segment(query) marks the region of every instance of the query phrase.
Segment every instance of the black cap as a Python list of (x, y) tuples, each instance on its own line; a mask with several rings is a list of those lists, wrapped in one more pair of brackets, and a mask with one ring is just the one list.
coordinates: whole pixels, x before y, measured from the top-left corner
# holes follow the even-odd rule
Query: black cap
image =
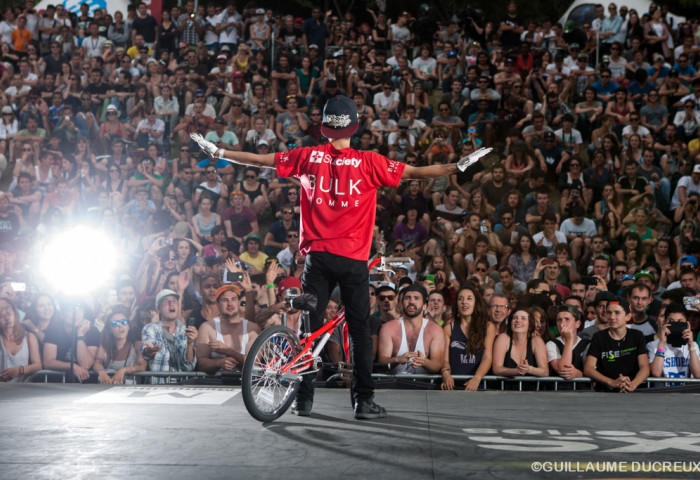
[(321, 133), (326, 137), (332, 139), (338, 139), (352, 136), (358, 130), (358, 115), (356, 107), (353, 101), (349, 98), (343, 95), (339, 95), (329, 99), (326, 103), (323, 112), (323, 122), (321, 128)]
[(418, 292), (422, 296), (424, 303), (427, 299), (428, 295), (426, 289), (422, 286), (416, 283), (413, 283), (402, 290), (404, 294), (410, 292)]

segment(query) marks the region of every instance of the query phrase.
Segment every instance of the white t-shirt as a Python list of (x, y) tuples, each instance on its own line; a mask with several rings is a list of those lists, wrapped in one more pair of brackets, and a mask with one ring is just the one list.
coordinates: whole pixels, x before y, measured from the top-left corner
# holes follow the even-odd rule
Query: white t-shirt
[(684, 176), (679, 180), (673, 195), (671, 205), (671, 209), (674, 209), (680, 205), (679, 194), (679, 187), (685, 187), (685, 192), (686, 198), (689, 194), (694, 192), (700, 194), (700, 184), (695, 185), (692, 181), (691, 176)]
[(572, 151), (575, 145), (581, 145), (583, 142), (581, 133), (577, 130), (572, 128), (571, 132), (565, 132), (561, 129), (554, 131), (555, 135), (561, 144), (562, 148), (568, 151)]
[(436, 75), (437, 66), (437, 62), (435, 58), (430, 57), (426, 59), (422, 59), (421, 57), (418, 57), (413, 60), (411, 67), (414, 69), (418, 69), (419, 72), (425, 76)]
[(545, 73), (553, 77), (555, 82), (561, 81), (563, 77), (558, 74), (560, 73), (567, 75), (571, 74), (570, 73), (570, 69), (563, 64), (561, 70), (557, 68), (555, 63), (551, 63), (546, 68)]
[(594, 236), (597, 232), (595, 224), (593, 220), (584, 217), (582, 224), (580, 225), (575, 225), (570, 217), (562, 222), (560, 229), (561, 233), (568, 237), (569, 235), (581, 233), (586, 236), (590, 237)]
[[(561, 358), (561, 354), (554, 341), (548, 341), (546, 344), (546, 348), (548, 360), (548, 363)], [(572, 349), (575, 349), (578, 344), (581, 340), (581, 338), (577, 336), (576, 341)], [(564, 339), (560, 335), (555, 339), (565, 343)]]
[[(544, 236), (544, 232), (542, 231), (537, 233), (533, 236), (533, 240), (536, 246), (538, 245), (540, 240), (542, 240), (542, 246), (546, 247), (548, 258), (555, 258), (555, 248), (553, 242), (549, 239)], [(555, 231), (554, 233), (558, 243), (567, 243), (566, 236), (560, 231)]]
[[(230, 26), (222, 30), (219, 35), (219, 42), (223, 44), (229, 43), (234, 44), (238, 43), (238, 26)], [(229, 16), (226, 9), (221, 13), (220, 23), (224, 25), (235, 21), (238, 25), (242, 22), (240, 16), (237, 11), (231, 16)]]
[(639, 125), (637, 131), (633, 131), (631, 125), (628, 125), (623, 128), (622, 132), (623, 138), (623, 144), (626, 149), (629, 145), (628, 141), (628, 137), (634, 133), (637, 133), (641, 137), (643, 142), (645, 137), (651, 133), (645, 126)]
[(11, 45), (11, 33), (18, 27), (3, 20), (0, 24), (0, 36), (2, 43), (7, 43)]
[(209, 45), (219, 42), (219, 34), (215, 33), (214, 29), (221, 21), (221, 15), (209, 16), (205, 17), (205, 23), (207, 27), (204, 38), (204, 44)]
[(387, 108), (391, 109), (394, 103), (399, 101), (400, 99), (398, 92), (392, 90), (391, 95), (387, 96), (382, 92), (376, 93), (373, 98), (373, 105), (379, 105), (379, 108)]
[[(667, 378), (688, 378), (692, 377), (690, 370), (690, 355), (695, 354), (700, 360), (700, 350), (697, 350), (698, 345), (694, 342), (696, 349), (694, 353), (690, 352), (688, 345), (685, 343), (679, 347), (672, 346), (667, 343), (665, 346), (665, 350), (663, 366), (663, 376)], [(659, 341), (656, 339), (646, 345), (650, 364), (654, 361)]]

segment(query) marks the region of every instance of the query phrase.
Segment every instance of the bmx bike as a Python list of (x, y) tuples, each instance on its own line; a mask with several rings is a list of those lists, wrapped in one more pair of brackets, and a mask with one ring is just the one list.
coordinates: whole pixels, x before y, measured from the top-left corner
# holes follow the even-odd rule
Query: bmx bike
[[(301, 337), (294, 331), (285, 325), (275, 325), (267, 328), (256, 338), (246, 357), (241, 375), (242, 393), (245, 406), (250, 415), (261, 422), (271, 422), (283, 415), (292, 404), (302, 380), (302, 375), (317, 373), (323, 363), (320, 354), (334, 330), (340, 325), (344, 325), (343, 346), (347, 354), (348, 346), (347, 327), (344, 323), (345, 319), (345, 311), (342, 307), (333, 318), (317, 330)], [(314, 295), (306, 294), (301, 295), (288, 288), (286, 302), (292, 308), (302, 311), (301, 320), (305, 332), (309, 332), (309, 312), (317, 308), (317, 300)], [(380, 274), (391, 273), (390, 265), (407, 263), (411, 259), (404, 257), (382, 257), (373, 261), (369, 266), (370, 270)]]

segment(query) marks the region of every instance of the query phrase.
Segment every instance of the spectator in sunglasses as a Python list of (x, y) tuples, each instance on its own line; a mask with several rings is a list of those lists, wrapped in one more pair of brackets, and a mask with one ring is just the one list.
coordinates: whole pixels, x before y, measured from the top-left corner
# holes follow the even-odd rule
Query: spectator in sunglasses
[(134, 379), (125, 379), (125, 376), (146, 370), (146, 363), (140, 351), (141, 338), (134, 339), (134, 334), (130, 334), (129, 309), (121, 305), (115, 305), (107, 312), (100, 345), (97, 350), (95, 362), (93, 369), (98, 373), (98, 377), (101, 384), (110, 384), (135, 383)]

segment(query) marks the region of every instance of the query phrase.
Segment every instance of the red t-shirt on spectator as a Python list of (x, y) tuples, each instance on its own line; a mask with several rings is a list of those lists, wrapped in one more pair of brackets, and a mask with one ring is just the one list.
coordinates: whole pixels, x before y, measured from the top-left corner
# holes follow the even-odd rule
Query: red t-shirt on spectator
[(300, 148), (285, 152), (279, 152), (275, 156), (278, 177), (295, 177), (300, 179), (302, 187), (301, 208), (300, 251), (305, 254), (311, 251), (323, 251), (358, 260), (368, 260), (376, 212), (376, 189), (382, 186), (397, 186), (402, 176), (405, 167), (404, 163), (392, 161), (374, 152), (362, 152), (350, 148), (338, 150), (331, 144), (321, 146)]

